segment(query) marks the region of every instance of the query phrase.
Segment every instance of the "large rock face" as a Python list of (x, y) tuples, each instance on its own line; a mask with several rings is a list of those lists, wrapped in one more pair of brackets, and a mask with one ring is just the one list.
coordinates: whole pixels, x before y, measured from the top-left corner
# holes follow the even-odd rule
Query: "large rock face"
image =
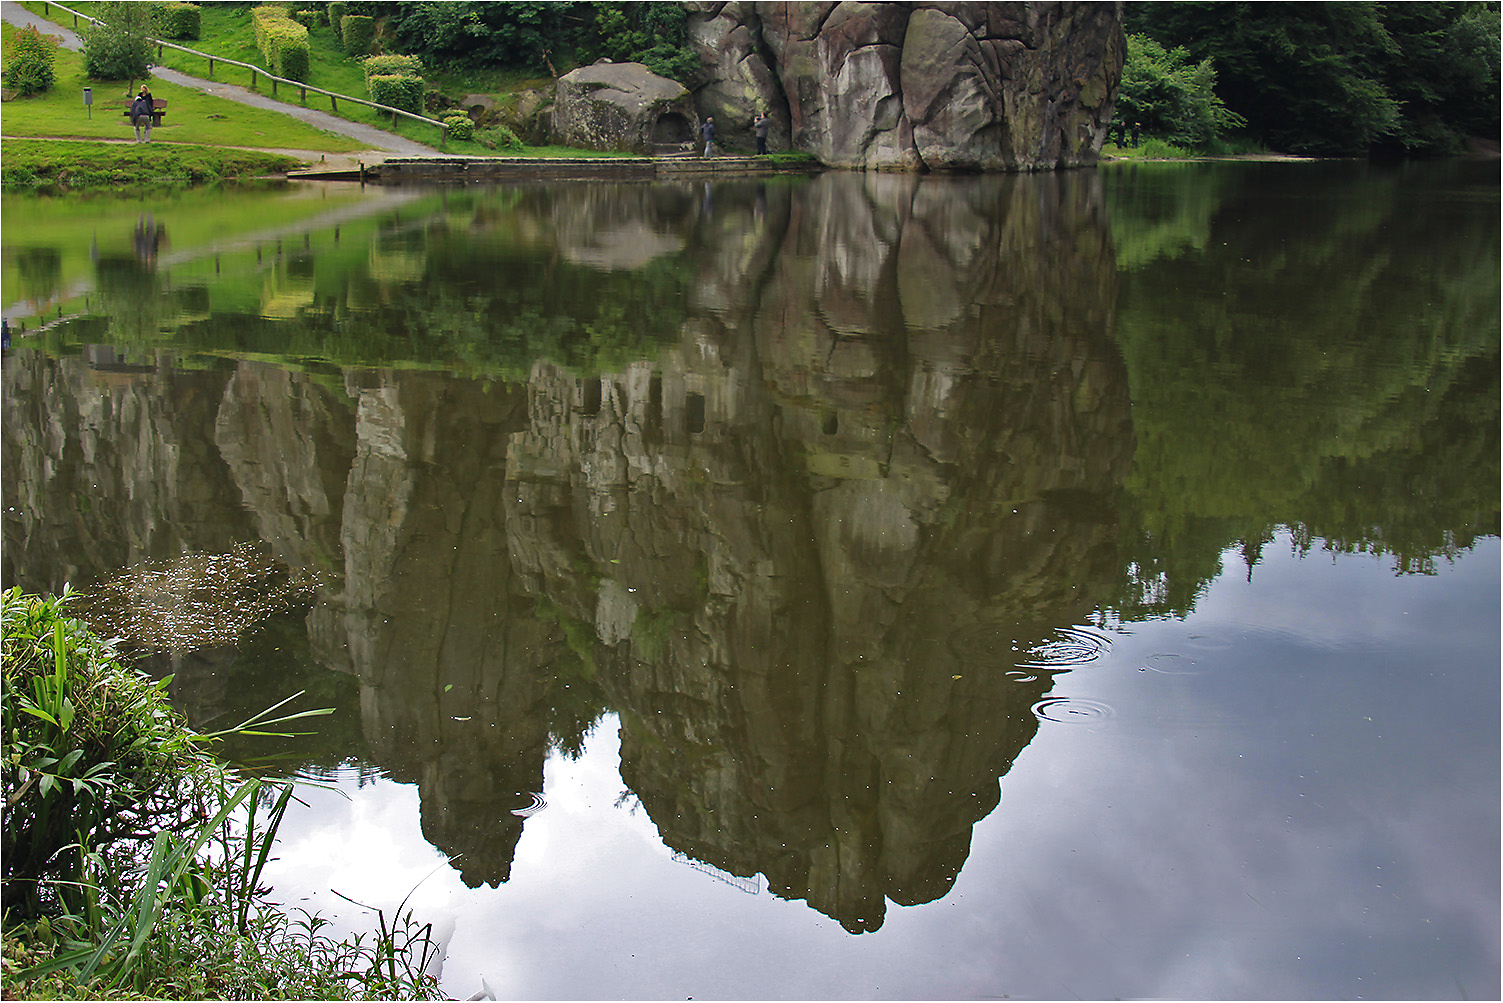
[(798, 3), (690, 2), (689, 39), (700, 55), (704, 74), (694, 93), (699, 113), (716, 115), (720, 136), (732, 145), (751, 146), (749, 128), (757, 109), (766, 109), (774, 120), (772, 147), (809, 151), (831, 166), (873, 169), (966, 170), (1030, 170), (1093, 164), (1104, 140), (1126, 54), (1117, 4), (1041, 2), (864, 3), (827, 1)]
[(575, 70), (559, 78), (553, 114), (553, 132), (558, 142), (589, 149), (651, 153), (655, 145), (684, 143), (693, 140), (697, 122), (689, 92), (677, 82), (655, 75), (641, 64), (602, 62)]

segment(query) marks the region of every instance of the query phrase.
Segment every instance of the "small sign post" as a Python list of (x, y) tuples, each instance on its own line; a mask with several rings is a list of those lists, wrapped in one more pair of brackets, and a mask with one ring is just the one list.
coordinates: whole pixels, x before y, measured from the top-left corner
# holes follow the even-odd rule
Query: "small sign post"
[(92, 119), (92, 108), (93, 96), (91, 87), (83, 87), (83, 102), (88, 110), (88, 117)]

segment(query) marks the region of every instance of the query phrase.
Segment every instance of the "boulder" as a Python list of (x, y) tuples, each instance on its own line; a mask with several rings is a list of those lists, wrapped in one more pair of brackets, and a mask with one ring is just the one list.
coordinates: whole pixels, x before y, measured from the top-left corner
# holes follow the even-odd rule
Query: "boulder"
[(692, 142), (699, 122), (688, 90), (679, 83), (657, 75), (638, 63), (601, 62), (569, 72), (558, 80), (553, 112), (553, 135), (557, 142), (582, 148), (649, 154), (656, 145)]

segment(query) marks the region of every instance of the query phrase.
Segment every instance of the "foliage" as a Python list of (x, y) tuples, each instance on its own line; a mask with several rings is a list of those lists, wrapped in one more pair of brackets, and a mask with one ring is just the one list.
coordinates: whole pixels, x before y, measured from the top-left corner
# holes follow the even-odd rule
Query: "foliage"
[(326, 10), (328, 23), (336, 36), (342, 46), (342, 20), (346, 13), (347, 3), (335, 1), (327, 4)]
[(482, 130), (475, 135), (476, 141), (486, 148), (491, 150), (502, 149), (520, 154), (525, 148), (520, 138), (507, 126), (498, 124)]
[(617, 62), (640, 62), (654, 73), (688, 84), (701, 68), (699, 59), (687, 43), (687, 12), (682, 4), (666, 2), (596, 4), (594, 53), (608, 57)]
[(283, 6), (265, 5), (253, 8), (252, 15), (258, 47), (272, 74), (289, 79), (307, 80), (311, 63), (307, 28), (291, 19)]
[(1215, 92), (1216, 73), (1210, 57), (1190, 63), (1188, 51), (1181, 47), (1167, 50), (1148, 36), (1132, 34), (1127, 36), (1127, 53), (1114, 118), (1120, 123), (1139, 123), (1146, 134), (1160, 138), (1173, 145), (1202, 150), (1209, 148), (1226, 132), (1246, 124), (1241, 117), (1227, 110)]
[[(26, 596), (14, 588), (3, 596), (3, 776), (7, 813), (3, 835), (7, 989), (41, 998), (145, 995), (156, 998), (433, 998), (438, 986), (423, 970), (434, 953), (430, 932), (399, 907), (392, 923), (381, 913), (379, 934), (372, 940), (335, 941), (319, 932), (323, 921), (306, 913), (296, 923), (267, 901), (261, 877), (292, 795), (291, 785), (238, 779), (207, 753), (218, 736), (191, 733), (166, 700), (167, 679), (154, 682), (121, 663), (108, 645), (66, 613), (73, 596)], [(274, 708), (230, 730), (247, 734), (326, 711), (307, 711), (271, 719)]]
[(404, 76), (421, 78), (423, 74), (422, 63), (417, 57), (397, 54), (384, 54), (369, 57), (361, 61), (368, 85), (372, 76), (382, 75), (389, 76)]
[(449, 63), (469, 68), (501, 66), (557, 76), (559, 65), (567, 69), (581, 43), (588, 39), (593, 20), (593, 4), (569, 1), (565, 2), (402, 2), (389, 5), (388, 25), (400, 50), (421, 56), (430, 65)]
[(1498, 135), (1499, 15), (1496, 3), (1455, 2), (1414, 4), (1351, 2), (1322, 4), (1165, 2), (1129, 4), (1124, 18), (1129, 31), (1149, 36), (1168, 49), (1184, 46), (1192, 60), (1213, 59), (1219, 79), (1217, 92), (1270, 147), (1295, 153), (1363, 153), (1375, 145), (1393, 145), (1409, 150), (1452, 151), (1467, 135)]
[(157, 33), (157, 8), (152, 4), (121, 2), (99, 2), (94, 9), (99, 22), (80, 26), (78, 32), (83, 42), (84, 67), (89, 76), (96, 79), (117, 80), (145, 79), (153, 62), (155, 48), (152, 40)]
[(368, 78), (368, 91), (371, 101), (415, 113), (422, 113), (423, 82), (420, 78), (403, 75), (374, 75)]
[(56, 36), (43, 35), (35, 27), (25, 27), (17, 30), (12, 41), (11, 54), (5, 76), (7, 84), (21, 95), (25, 96), (43, 92), (52, 87), (55, 81), (55, 55), (60, 43)]
[(474, 137), (474, 122), (466, 115), (460, 114), (458, 115), (446, 116), (444, 120), (449, 130), (449, 138), (456, 140), (468, 140)]
[(369, 16), (345, 14), (341, 19), (339, 33), (345, 53), (354, 56), (365, 56), (371, 54), (375, 40), (375, 20)]
[(197, 40), (201, 35), (201, 10), (196, 4), (184, 2), (161, 3), (158, 16), (162, 38), (174, 39)]

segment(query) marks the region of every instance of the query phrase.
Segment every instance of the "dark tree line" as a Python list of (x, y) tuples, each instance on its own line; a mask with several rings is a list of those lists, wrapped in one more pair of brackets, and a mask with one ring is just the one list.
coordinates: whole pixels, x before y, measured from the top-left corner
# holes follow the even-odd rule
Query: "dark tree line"
[(1499, 136), (1499, 4), (1479, 2), (1330, 2), (1159, 2), (1128, 4), (1124, 15), (1126, 31), (1151, 38), (1166, 49), (1182, 48), (1191, 61), (1211, 60), (1215, 73), (1215, 91), (1230, 111), (1244, 118), (1248, 135), (1274, 149), (1298, 153), (1347, 154), (1386, 150), (1419, 153), (1452, 153), (1473, 137)]

